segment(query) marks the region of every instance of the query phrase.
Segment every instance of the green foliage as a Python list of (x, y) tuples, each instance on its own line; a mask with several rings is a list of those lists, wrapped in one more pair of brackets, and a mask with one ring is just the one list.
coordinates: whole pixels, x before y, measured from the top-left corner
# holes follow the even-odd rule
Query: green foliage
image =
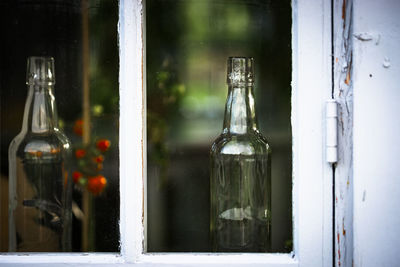
[(90, 58), (90, 77), (91, 99), (91, 104), (102, 106), (104, 113), (108, 114), (118, 112), (118, 101), (119, 103), (118, 90), (119, 86), (118, 81), (119, 62), (118, 49), (118, 38), (117, 34), (118, 16), (118, 5), (113, 1), (102, 1), (97, 3), (96, 8), (90, 9), (89, 19), (90, 39), (90, 49), (91, 53)]

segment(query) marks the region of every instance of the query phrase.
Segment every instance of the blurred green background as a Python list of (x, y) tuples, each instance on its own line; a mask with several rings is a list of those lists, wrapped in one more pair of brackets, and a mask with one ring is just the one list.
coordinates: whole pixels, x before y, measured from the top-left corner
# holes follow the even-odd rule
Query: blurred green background
[(291, 105), (291, 10), (290, 1), (254, 0), (147, 0), (146, 5), (147, 115), (147, 163), (148, 251), (156, 252), (177, 251), (210, 251), (208, 231), (209, 219), (209, 149), (214, 139), (221, 133), (227, 89), (226, 82), (226, 64), (228, 56), (250, 56), (255, 59), (255, 82), (256, 108), (261, 131), (267, 138), (272, 148), (272, 250), (282, 252), (291, 250), (292, 228), (291, 203), (292, 169), (290, 109)]

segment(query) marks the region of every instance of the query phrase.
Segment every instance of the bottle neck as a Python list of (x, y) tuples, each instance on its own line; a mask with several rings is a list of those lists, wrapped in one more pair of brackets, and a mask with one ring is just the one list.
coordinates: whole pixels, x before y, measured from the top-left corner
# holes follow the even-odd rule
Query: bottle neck
[(223, 133), (240, 134), (245, 134), (251, 132), (258, 131), (257, 124), (257, 120), (255, 112), (255, 104), (253, 92), (253, 86), (239, 85), (229, 84), (228, 91), (228, 95), (225, 109), (225, 113), (223, 129)]
[(50, 132), (56, 130), (58, 125), (58, 121), (53, 90), (53, 85), (44, 85), (34, 83), (36, 84), (28, 84), (28, 95), (25, 107), (25, 109), (22, 130), (24, 132), (29, 132), (37, 134), (45, 134)]

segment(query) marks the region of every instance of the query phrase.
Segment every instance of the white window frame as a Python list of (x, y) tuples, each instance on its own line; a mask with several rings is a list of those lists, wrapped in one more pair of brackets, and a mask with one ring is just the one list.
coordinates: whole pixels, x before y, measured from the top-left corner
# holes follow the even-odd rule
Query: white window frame
[(293, 24), (292, 29), (293, 68), (292, 81), (293, 180), (293, 226), (294, 251), (289, 254), (276, 253), (272, 254), (252, 253), (222, 254), (202, 253), (145, 253), (145, 239), (146, 205), (145, 201), (146, 183), (146, 151), (145, 80), (146, 74), (145, 49), (145, 17), (144, 0), (120, 0), (119, 16), (120, 74), (120, 216), (121, 253), (48, 253), (0, 254), (0, 266), (24, 266), (34, 264), (53, 266), (62, 266), (66, 264), (83, 266), (102, 265), (125, 265), (154, 266), (160, 264), (175, 266), (189, 265), (194, 266), (247, 266), (286, 267), (303, 266), (311, 267), (332, 266), (332, 179), (333, 175), (331, 166), (324, 159), (324, 125), (323, 120), (325, 100), (330, 98), (332, 88), (331, 79), (332, 68), (331, 59), (331, 0), (292, 1)]
[(353, 175), (353, 243), (353, 266), (399, 266), (400, 256), (398, 249), (400, 242), (400, 231), (398, 227), (400, 220), (398, 200), (400, 196), (400, 185), (399, 180), (400, 166), (399, 162), (400, 144), (399, 134), (400, 130), (400, 92), (399, 88), (400, 80), (400, 53), (399, 49), (400, 35), (399, 18), (400, 2), (395, 0), (382, 0), (378, 2), (371, 0), (354, 0), (353, 17), (353, 62), (354, 114), (354, 141), (353, 156), (354, 162)]

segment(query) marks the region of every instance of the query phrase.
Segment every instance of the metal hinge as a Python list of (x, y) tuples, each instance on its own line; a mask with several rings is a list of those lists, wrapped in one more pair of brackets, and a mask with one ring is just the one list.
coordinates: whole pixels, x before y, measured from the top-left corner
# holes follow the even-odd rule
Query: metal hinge
[(338, 128), (337, 119), (338, 118), (337, 111), (337, 104), (336, 100), (332, 99), (326, 101), (326, 161), (329, 163), (333, 164), (337, 162), (338, 153), (337, 148), (338, 150), (337, 132)]

